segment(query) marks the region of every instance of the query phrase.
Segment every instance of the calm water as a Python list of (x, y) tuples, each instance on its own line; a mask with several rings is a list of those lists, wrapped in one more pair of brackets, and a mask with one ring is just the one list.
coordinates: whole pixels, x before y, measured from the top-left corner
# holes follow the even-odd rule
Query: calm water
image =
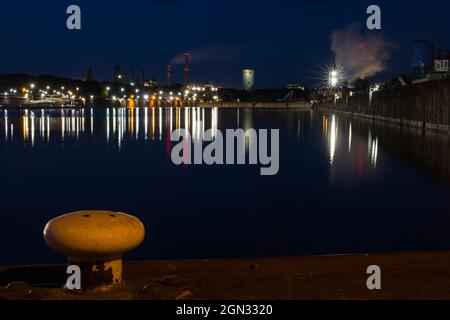
[[(1, 202), (0, 263), (43, 263), (65, 261), (63, 257), (46, 248), (42, 238), (42, 230), (48, 220), (60, 214), (83, 209), (99, 209), (123, 211), (138, 216), (146, 224), (147, 234), (144, 245), (127, 255), (128, 259), (163, 259), (303, 255), (364, 252), (433, 250), (450, 249), (450, 161), (449, 136), (346, 118), (309, 111), (290, 110), (212, 109), (88, 109), (81, 111), (0, 111), (0, 186)], [(171, 145), (168, 134), (174, 128), (187, 126), (192, 133), (211, 128), (280, 128), (280, 171), (276, 177), (259, 176), (259, 166), (174, 166), (170, 160)]]

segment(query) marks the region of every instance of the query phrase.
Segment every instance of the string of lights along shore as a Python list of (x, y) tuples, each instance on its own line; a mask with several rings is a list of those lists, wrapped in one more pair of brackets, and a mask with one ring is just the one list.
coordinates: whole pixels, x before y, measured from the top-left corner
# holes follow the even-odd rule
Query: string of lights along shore
[[(70, 106), (79, 107), (93, 105), (101, 99), (113, 104), (118, 103), (122, 106), (125, 102), (129, 105), (168, 106), (191, 106), (197, 103), (221, 103), (221, 98), (218, 90), (227, 90), (208, 82), (204, 83), (191, 81), (190, 53), (185, 52), (184, 57), (184, 64), (182, 69), (172, 64), (167, 65), (166, 79), (162, 84), (157, 81), (154, 72), (151, 78), (147, 77), (145, 69), (141, 69), (140, 77), (133, 66), (128, 74), (120, 65), (115, 65), (112, 81), (96, 81), (92, 67), (88, 68), (85, 79), (68, 79), (51, 76), (41, 76), (13, 77), (7, 81), (13, 85), (9, 88), (0, 93), (1, 100), (0, 104), (4, 105), (17, 104), (21, 106), (39, 107), (46, 106), (56, 106), (65, 107)], [(242, 72), (242, 92), (251, 92), (255, 91), (255, 70), (245, 68)], [(182, 70), (184, 79), (183, 83), (173, 81), (174, 72), (180, 72)]]

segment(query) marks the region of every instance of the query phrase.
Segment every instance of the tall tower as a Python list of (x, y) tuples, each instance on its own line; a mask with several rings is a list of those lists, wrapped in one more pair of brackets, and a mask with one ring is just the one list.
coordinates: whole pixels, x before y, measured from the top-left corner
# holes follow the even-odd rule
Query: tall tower
[(254, 70), (250, 69), (244, 69), (243, 72), (242, 86), (243, 90), (248, 91), (250, 92), (254, 90)]
[(168, 65), (167, 68), (167, 85), (171, 85), (172, 79), (172, 65)]
[(189, 53), (185, 53), (184, 55), (185, 61), (184, 69), (185, 85), (186, 87), (189, 83), (189, 75), (190, 71), (189, 62), (190, 55)]
[(424, 76), (433, 71), (435, 55), (435, 44), (430, 41), (419, 39), (414, 43), (414, 49), (413, 62), (412, 67), (414, 76), (417, 78)]

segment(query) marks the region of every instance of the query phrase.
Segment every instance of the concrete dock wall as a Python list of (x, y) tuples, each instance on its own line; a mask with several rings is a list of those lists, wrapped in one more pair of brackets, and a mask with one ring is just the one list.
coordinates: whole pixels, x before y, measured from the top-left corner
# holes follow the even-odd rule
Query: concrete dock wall
[(332, 110), (345, 113), (354, 116), (362, 117), (425, 128), (450, 131), (450, 79), (445, 79), (402, 87), (376, 92), (372, 94), (363, 94), (336, 100), (335, 104), (332, 102), (319, 104), (314, 107), (321, 109)]

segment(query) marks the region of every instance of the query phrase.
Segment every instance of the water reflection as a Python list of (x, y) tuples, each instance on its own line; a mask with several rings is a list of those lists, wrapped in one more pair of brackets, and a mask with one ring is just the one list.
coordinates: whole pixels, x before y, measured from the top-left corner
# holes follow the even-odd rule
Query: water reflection
[[(58, 141), (78, 140), (85, 137), (101, 136), (103, 130), (106, 143), (113, 142), (120, 150), (123, 145), (124, 139), (145, 140), (151, 138), (152, 142), (161, 141), (175, 129), (188, 129), (195, 143), (203, 138), (203, 133), (208, 129), (218, 129), (219, 114), (217, 108), (206, 109), (197, 107), (191, 108), (165, 108), (161, 107), (149, 108), (125, 107), (123, 108), (44, 110), (4, 110), (0, 125), (3, 126), (4, 141), (15, 142), (14, 128), (21, 128), (22, 133), (21, 140), (31, 146), (35, 146), (38, 141), (43, 142)], [(9, 117), (12, 112), (13, 116)]]
[(332, 115), (331, 119), (331, 123), (329, 135), (328, 140), (329, 149), (330, 157), (330, 164), (332, 165), (334, 162), (336, 147), (338, 136), (338, 129), (336, 117), (335, 115)]
[[(367, 167), (378, 169), (382, 160), (380, 152), (386, 151), (389, 156), (393, 155), (398, 159), (411, 164), (425, 172), (445, 182), (450, 185), (450, 137), (446, 133), (422, 130), (417, 128), (407, 127), (402, 127), (398, 125), (372, 121), (364, 119), (352, 119), (347, 117), (327, 114), (320, 114), (323, 138), (326, 142), (327, 154), (331, 167), (335, 166), (339, 161), (339, 165), (354, 166), (360, 175)], [(344, 153), (343, 145), (347, 142), (348, 147)]]
[(368, 148), (368, 154), (370, 157), (370, 159), (372, 167), (376, 168), (378, 159), (378, 139), (379, 138), (375, 137), (373, 139), (371, 130), (369, 128), (368, 135), (368, 144), (367, 142)]
[(384, 156), (388, 153), (450, 183), (450, 137), (445, 134), (360, 119), (353, 119), (331, 114), (324, 114), (300, 111), (273, 111), (246, 109), (220, 110), (216, 108), (184, 108), (140, 107), (124, 108), (99, 108), (52, 110), (0, 110), (0, 136), (6, 145), (19, 142), (28, 147), (76, 143), (82, 140), (98, 143), (102, 141), (121, 152), (125, 142), (134, 141), (141, 143), (163, 143), (170, 151), (170, 132), (176, 129), (187, 129), (191, 134), (194, 142), (201, 141), (206, 130), (212, 129), (213, 138), (217, 129), (227, 123), (229, 128), (279, 128), (283, 134), (281, 149), (293, 148), (311, 128), (321, 127), (323, 139), (314, 143), (321, 143), (320, 149), (325, 153), (329, 166), (338, 169), (343, 165), (355, 168), (358, 174), (368, 169), (383, 169)]

